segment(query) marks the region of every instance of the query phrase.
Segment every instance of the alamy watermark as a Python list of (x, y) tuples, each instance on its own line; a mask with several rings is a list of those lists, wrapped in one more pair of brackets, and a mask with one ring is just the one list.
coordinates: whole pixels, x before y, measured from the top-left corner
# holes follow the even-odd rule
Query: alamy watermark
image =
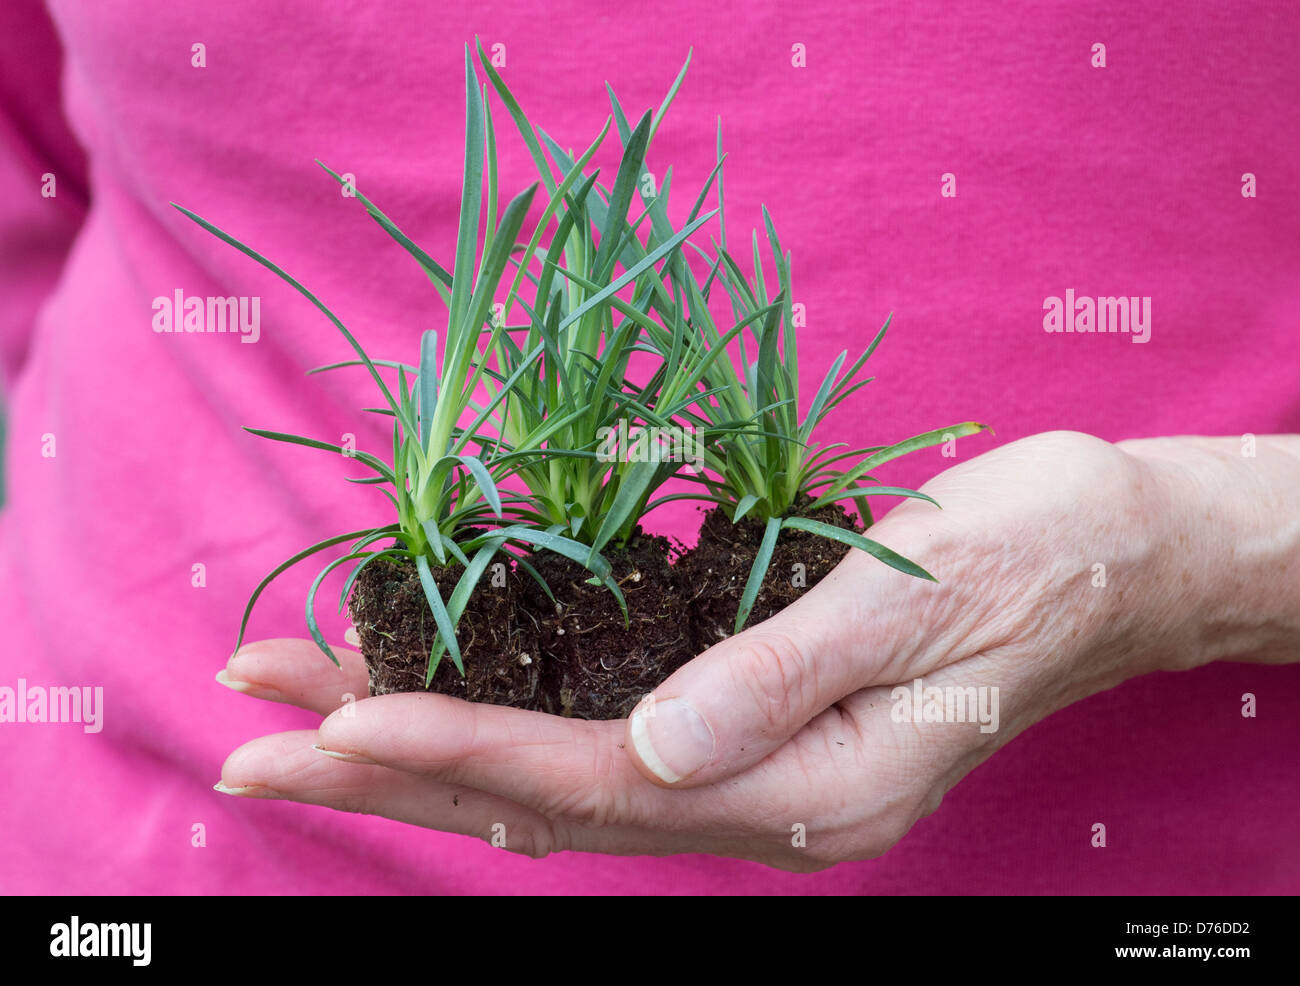
[(702, 470), (704, 454), (703, 441), (698, 431), (688, 426), (633, 426), (625, 419), (621, 419), (616, 426), (605, 426), (598, 429), (599, 447), (596, 453), (597, 460), (604, 462), (681, 462), (689, 472), (698, 473)]
[(1043, 329), (1049, 333), (1072, 333), (1089, 334), (1121, 333), (1130, 334), (1132, 343), (1147, 343), (1151, 337), (1151, 296), (1119, 296), (1077, 297), (1073, 288), (1066, 290), (1064, 297), (1050, 296), (1043, 300)]
[(78, 915), (72, 915), (68, 923), (57, 923), (51, 926), (50, 955), (55, 958), (122, 957), (130, 958), (133, 965), (139, 967), (148, 966), (151, 961), (151, 923), (81, 923)]
[(26, 678), (18, 678), (16, 687), (0, 686), (0, 723), (82, 723), (84, 733), (99, 733), (103, 727), (103, 686), (61, 686), (47, 687), (28, 684)]
[(260, 297), (231, 296), (227, 297), (186, 297), (182, 289), (177, 288), (172, 297), (162, 296), (155, 297), (152, 302), (152, 328), (157, 333), (239, 333), (242, 343), (256, 343), (260, 337)]
[(910, 686), (898, 685), (891, 692), (891, 719), (895, 722), (918, 722), (980, 723), (980, 733), (995, 733), (999, 726), (999, 688), (995, 686), (925, 686), (921, 678), (916, 678)]

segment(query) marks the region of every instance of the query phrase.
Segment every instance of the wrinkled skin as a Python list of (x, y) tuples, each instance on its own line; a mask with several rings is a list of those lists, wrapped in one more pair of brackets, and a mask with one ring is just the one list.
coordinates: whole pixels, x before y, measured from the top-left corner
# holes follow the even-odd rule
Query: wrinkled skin
[[(699, 852), (756, 860), (782, 869), (809, 871), (885, 853), (967, 773), (1025, 728), (1069, 703), (1155, 669), (1180, 670), (1227, 657), (1280, 663), (1297, 659), (1296, 589), (1278, 583), (1278, 568), (1300, 586), (1296, 491), (1300, 489), (1300, 450), (1292, 437), (1261, 438), (1258, 457), (1244, 460), (1234, 439), (1157, 439), (1114, 445), (1079, 433), (1053, 432), (1027, 438), (955, 465), (923, 487), (944, 509), (908, 500), (874, 526), (869, 535), (935, 573), (940, 584), (909, 578), (856, 551), (790, 609), (701, 655), (658, 688), (652, 708), (680, 710), (679, 698), (704, 717), (711, 753), (673, 784), (655, 775), (629, 721), (586, 723), (422, 693), (363, 699), (344, 715), (341, 695), (366, 695), (366, 673), (360, 655), (339, 650), (343, 673), (322, 661), (309, 640), (274, 640), (251, 644), (232, 659), (223, 679), (239, 691), (312, 709), (326, 717), (319, 728), (258, 738), (229, 755), (221, 782), (229, 794), (297, 800), (490, 839), (496, 822), (505, 825), (506, 849), (535, 856), (566, 850), (642, 855)], [(927, 686), (998, 686), (1000, 728), (984, 733), (973, 723), (894, 721), (890, 691), (921, 676)], [(806, 826), (806, 847), (792, 844), (795, 825)]]

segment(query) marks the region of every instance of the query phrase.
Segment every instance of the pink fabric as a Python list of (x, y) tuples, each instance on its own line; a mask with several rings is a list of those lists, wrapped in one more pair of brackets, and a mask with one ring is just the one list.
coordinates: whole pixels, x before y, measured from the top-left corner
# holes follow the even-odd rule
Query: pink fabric
[[(1105, 436), (1300, 431), (1295, 325), (1300, 306), (1300, 209), (1293, 52), (1298, 10), (1275, 4), (1017, 4), (667, 3), (612, 12), (560, 0), (543, 16), (529, 3), (192, 3), (158, 0), (51, 3), (63, 52), (63, 111), (90, 160), (88, 178), (59, 120), (53, 82), (59, 53), (31, 0), (9, 0), (3, 16), (23, 42), (3, 52), (3, 358), (10, 372), (7, 506), (0, 522), (0, 611), (8, 638), (0, 684), (103, 685), (106, 727), (0, 724), (0, 889), (7, 893), (550, 892), (1297, 892), (1300, 670), (1229, 665), (1132, 681), (1041, 722), (975, 772), (885, 858), (803, 877), (710, 857), (629, 860), (567, 853), (534, 863), (468, 839), (305, 806), (237, 801), (210, 791), (226, 753), (252, 736), (313, 724), (310, 714), (242, 698), (216, 684), (249, 589), (271, 565), (318, 538), (384, 518), (382, 498), (346, 483), (336, 458), (263, 442), (239, 430), (249, 424), (384, 447), (384, 435), (356, 409), (375, 400), (361, 376), (303, 377), (304, 369), (348, 355), (340, 337), (306, 303), (168, 207), (175, 199), (249, 241), (316, 290), (378, 355), (411, 358), (421, 329), (441, 326), (444, 310), (418, 271), (312, 161), (355, 173), (362, 188), (435, 255), (451, 261), (463, 134), (462, 45), (476, 33), (507, 46), (506, 76), (532, 117), (564, 143), (586, 142), (605, 119), (607, 78), (631, 111), (657, 105), (691, 44), (695, 62), (649, 160), (657, 174), (673, 162), (677, 222), (710, 168), (715, 117), (723, 117), (732, 236), (748, 231), (766, 202), (794, 256), (797, 298), (808, 307), (802, 366), (809, 380), (842, 348), (859, 348), (891, 309), (895, 328), (873, 362), (877, 380), (827, 433), (871, 445), (970, 417), (994, 423), (998, 442), (1057, 427)], [(1152, 296), (1152, 340), (1044, 333), (1042, 300), (1065, 293)], [(153, 332), (151, 299), (185, 294), (261, 296), (261, 340)], [(253, 636), (301, 636), (306, 567), (270, 591), (252, 625)], [(529, 165), (503, 113), (497, 114), (506, 192), (524, 186)], [(897, 464), (889, 480), (916, 484), (948, 463), (934, 451)], [(688, 534), (692, 515), (657, 516), (661, 530)], [(78, 219), (88, 183), (90, 208), (65, 260), (59, 255)], [(40, 199), (40, 174), (58, 173), (58, 198)], [(1259, 695), (1259, 718), (1239, 716), (1244, 691)], [(1089, 828), (1106, 822), (1110, 847), (1091, 849)], [(1244, 172), (1257, 175), (1258, 198), (1241, 196)], [(1107, 45), (1107, 67), (1090, 66), (1093, 43)], [(207, 68), (191, 67), (192, 44), (205, 44)], [(791, 66), (793, 44), (807, 45), (807, 68)], [(956, 175), (957, 198), (940, 196), (943, 174)], [(206, 825), (207, 848), (191, 847), (193, 824)], [(206, 588), (191, 586), (193, 564), (206, 565)], [(965, 439), (963, 458), (992, 445)]]

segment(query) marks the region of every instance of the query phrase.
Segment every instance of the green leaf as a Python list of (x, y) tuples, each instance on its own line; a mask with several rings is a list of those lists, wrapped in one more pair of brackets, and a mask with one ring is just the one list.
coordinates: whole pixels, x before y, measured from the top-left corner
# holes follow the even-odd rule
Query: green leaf
[(877, 451), (852, 469), (845, 472), (833, 488), (844, 488), (855, 481), (863, 474), (873, 467), (892, 460), (916, 450), (940, 444), (949, 439), (972, 435), (989, 429), (987, 425), (973, 421), (926, 432)]
[(621, 290), (673, 250), (715, 214), (711, 212), (689, 224), (667, 241), (648, 254), (645, 258), (629, 269), (595, 295), (589, 298), (560, 322), (561, 330), (571, 324)]
[[(504, 542), (504, 538), (496, 537), (488, 540), (475, 554), (473, 560), (466, 563), (464, 570), (448, 601), (448, 613), (453, 624), (458, 626), (462, 615), (470, 597), (492, 559), (501, 549)], [(437, 658), (441, 658), (444, 647), (440, 639), (435, 642), (434, 648)], [(431, 673), (425, 686), (433, 679)]]
[[(312, 375), (342, 368), (364, 366), (364, 361), (358, 360), (344, 360), (308, 369), (305, 375)], [(418, 374), (420, 367), (395, 361), (381, 360), (371, 360), (372, 364), (377, 367), (383, 367), (395, 369), (401, 368), (412, 374)]]
[(438, 400), (438, 378), (437, 333), (431, 329), (423, 333), (421, 339), (419, 381), (420, 406), (419, 411), (421, 443), (427, 454), (441, 454), (442, 450), (435, 452), (429, 448), (430, 431)]
[[(557, 187), (553, 182), (546, 183), (551, 196), (537, 224), (533, 235), (524, 252), (525, 257), (531, 256), (538, 248), (547, 226), (567, 196), (571, 187), (582, 175), (582, 170), (600, 146), (608, 132), (610, 122), (608, 118), (602, 129), (595, 139), (569, 170)], [(526, 267), (521, 265), (511, 285), (506, 304), (510, 305), (515, 298), (526, 272)], [(554, 239), (563, 245), (574, 217), (566, 213), (570, 225), (566, 226), (562, 217)], [(575, 197), (580, 201), (585, 197), (586, 191)], [(547, 293), (539, 290), (538, 296), (544, 299)], [(595, 175), (589, 181), (594, 183)]]
[(386, 532), (397, 534), (400, 530), (396, 523), (386, 527), (365, 529), (335, 536), (316, 543), (294, 555), (276, 567), (258, 584), (246, 605), (241, 621), (237, 641), (233, 653), (237, 652), (242, 645), (247, 625), (256, 601), (273, 580), (293, 565), (322, 550), (359, 537)]
[(342, 667), (325, 640), (319, 628), (315, 613), (315, 599), (324, 578), (334, 570), (349, 561), (364, 557), (364, 554), (348, 554), (327, 564), (317, 575), (311, 585), (306, 598), (305, 610), (307, 627), (312, 638), (318, 647), (336, 666)]
[(847, 531), (829, 524), (802, 518), (786, 518), (783, 523), (784, 527), (807, 531), (864, 551), (893, 568), (908, 575), (934, 582), (939, 581), (924, 569), (890, 549), (855, 532)]
[(865, 351), (858, 357), (845, 374), (840, 384), (836, 389), (837, 393), (846, 385), (854, 379), (884, 338), (892, 322), (892, 311), (887, 317), (883, 325)]
[(651, 124), (651, 115), (648, 110), (643, 116), (627, 142), (614, 185), (597, 253), (590, 269), (600, 278), (608, 262), (612, 263), (620, 229), (626, 222), (628, 209), (640, 178)]
[[(384, 380), (373, 363), (353, 335), (333, 313), (313, 294), (289, 274), (259, 253), (187, 209), (173, 202), (172, 206), (203, 228), (269, 270), (292, 287), (325, 315), (346, 339), (368, 370), (392, 409), (400, 414), (399, 408)], [(414, 423), (404, 422), (409, 428)]]
[[(433, 282), (450, 288), (453, 282), (452, 275), (410, 239), (377, 207), (353, 185), (351, 189), (352, 194), (366, 209), (371, 216), (385, 231), (392, 238), (415, 259)], [(316, 163), (335, 179), (341, 186), (348, 187), (348, 182), (318, 159)]]
[(625, 599), (617, 584), (611, 579), (611, 567), (608, 561), (599, 555), (592, 555), (589, 547), (573, 540), (551, 532), (519, 525), (514, 525), (495, 531), (496, 535), (547, 549), (577, 562), (601, 580), (602, 584), (614, 594), (625, 616), (627, 612)]
[(456, 450), (462, 449), (472, 435), (476, 435), (482, 425), (511, 393), (543, 351), (543, 344), (538, 344), (529, 354), (521, 358), (518, 365), (507, 379), (503, 381), (498, 391), (491, 401), (487, 404), (454, 445)]
[(435, 518), (425, 518), (420, 521), (420, 526), (424, 533), (430, 548), (433, 552), (435, 559), (439, 565), (447, 565), (447, 559), (445, 545), (445, 540)]
[(753, 494), (746, 494), (737, 502), (732, 519), (732, 523), (738, 523), (756, 504), (760, 502), (760, 497)]
[(866, 486), (838, 492), (832, 495), (828, 495), (818, 498), (806, 508), (811, 511), (836, 501), (875, 495), (886, 495), (920, 499), (939, 507), (939, 503), (931, 497), (921, 492), (907, 488), (888, 486)]
[(482, 45), (481, 41), (476, 37), (475, 41), (480, 61), (491, 83), (509, 112), (523, 138), (540, 176), (548, 189), (552, 191), (556, 188), (555, 182), (534, 132), (519, 104), (500, 75), (492, 64)]
[(653, 124), (650, 133), (650, 139), (652, 139), (679, 90), (684, 80), (691, 62), (694, 48), (690, 48), (683, 65), (655, 114)]
[(487, 469), (478, 457), (470, 455), (457, 455), (453, 457), (466, 466), (474, 478), (479, 488), (494, 511), (497, 517), (502, 517), (502, 504), (497, 487)]
[[(459, 645), (455, 635), (455, 627), (443, 601), (431, 571), (427, 557), (422, 554), (415, 556), (418, 575), (440, 636), (458, 671), (464, 676), (464, 670)], [(433, 664), (431, 650), (430, 664)]]
[(374, 456), (359, 450), (349, 450), (334, 444), (294, 435), (246, 427), (244, 430), (256, 436), (275, 441), (333, 452), (366, 465), (378, 473), (381, 481), (395, 483), (395, 476), (392, 470), (380, 460)]
[(461, 548), (455, 541), (443, 534), (441, 537), (442, 542), (448, 554), (465, 566), (469, 566), (469, 559)]
[[(833, 362), (831, 367), (824, 378), (815, 396), (803, 425), (799, 430), (798, 435), (799, 440), (805, 443), (809, 441), (813, 430), (822, 417), (822, 411), (829, 397), (836, 380), (837, 375), (847, 357), (847, 351), (842, 351)], [(792, 334), (793, 330), (787, 328), (787, 335)]]
[(494, 298), (494, 292), (508, 261), (514, 243), (538, 186), (534, 183), (510, 201), (507, 206), (483, 265), (484, 274), (474, 292), (468, 316), (467, 331), (471, 326), (476, 332), (486, 319)]
[(782, 525), (782, 520), (778, 517), (770, 517), (766, 523), (764, 535), (749, 574), (740, 601), (734, 627), (734, 633), (740, 633), (746, 623), (755, 603), (771, 561)]
[(577, 538), (586, 519), (586, 509), (579, 503), (573, 502), (566, 505), (566, 512), (570, 521), (570, 533), (572, 537)]
[(654, 461), (639, 461), (632, 464), (620, 482), (613, 501), (603, 519), (591, 547), (591, 557), (595, 557), (604, 546), (623, 529), (640, 504), (644, 502), (660, 470), (661, 463)]
[(483, 159), (484, 149), (484, 112), (481, 94), (469, 46), (465, 45), (466, 127), (462, 191), (449, 319), (449, 341), (464, 326), (473, 286), (472, 279), (479, 238), (479, 217), (482, 206)]

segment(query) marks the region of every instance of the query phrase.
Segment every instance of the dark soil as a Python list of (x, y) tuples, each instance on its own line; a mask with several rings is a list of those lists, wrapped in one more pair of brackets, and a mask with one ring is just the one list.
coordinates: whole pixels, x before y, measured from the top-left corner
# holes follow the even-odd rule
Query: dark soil
[[(488, 567), (462, 615), (457, 634), (466, 674), (463, 678), (448, 654), (444, 653), (429, 690), (473, 701), (532, 710), (540, 708), (541, 664), (536, 623), (522, 602), (524, 577), (510, 564), (503, 569)], [(414, 564), (404, 560), (381, 558), (365, 566), (353, 587), (349, 608), (370, 674), (370, 694), (424, 691), (428, 658), (437, 631)], [(446, 600), (463, 570), (458, 565), (433, 574)]]
[[(735, 525), (719, 507), (706, 512), (697, 546), (683, 554), (674, 567), (681, 592), (690, 600), (692, 649), (699, 653), (732, 635), (739, 603), (764, 534), (764, 524), (747, 518)], [(789, 529), (781, 531), (764, 581), (745, 627), (750, 627), (768, 619), (798, 599), (807, 589), (817, 584), (841, 561), (848, 549), (839, 543), (805, 531)], [(862, 531), (852, 517), (838, 504), (830, 504), (814, 512), (798, 515), (851, 531)]]
[(556, 597), (553, 604), (530, 577), (524, 589), (530, 609), (537, 615), (542, 661), (542, 710), (556, 714), (594, 720), (626, 718), (636, 703), (696, 654), (689, 643), (687, 604), (681, 595), (669, 559), (669, 541), (637, 532), (625, 550), (607, 548), (601, 553), (612, 563), (612, 576), (626, 596), (630, 626), (608, 588), (587, 584), (590, 574), (575, 562), (550, 552), (538, 554), (531, 561)]
[[(548, 551), (529, 558), (556, 598), (553, 603), (531, 577), (509, 564), (500, 585), (502, 570), (489, 568), (471, 597), (457, 632), (467, 676), (462, 677), (448, 655), (442, 658), (430, 690), (474, 701), (594, 720), (625, 718), (639, 701), (695, 655), (731, 635), (740, 599), (763, 534), (763, 524), (748, 519), (735, 526), (719, 508), (705, 514), (698, 545), (670, 565), (668, 540), (638, 532), (626, 548), (603, 550), (627, 602), (629, 623), (606, 587), (587, 584), (590, 575), (580, 564)], [(371, 695), (424, 691), (428, 656), (436, 631), (414, 564), (384, 557), (367, 566), (355, 583), (349, 605), (369, 671)], [(848, 549), (837, 543), (807, 532), (786, 529), (781, 535), (747, 626), (762, 622), (793, 602), (833, 570)], [(861, 530), (841, 506), (831, 505), (804, 516), (849, 530)], [(435, 574), (445, 599), (459, 577), (459, 566)], [(804, 567), (796, 585), (796, 564)]]

